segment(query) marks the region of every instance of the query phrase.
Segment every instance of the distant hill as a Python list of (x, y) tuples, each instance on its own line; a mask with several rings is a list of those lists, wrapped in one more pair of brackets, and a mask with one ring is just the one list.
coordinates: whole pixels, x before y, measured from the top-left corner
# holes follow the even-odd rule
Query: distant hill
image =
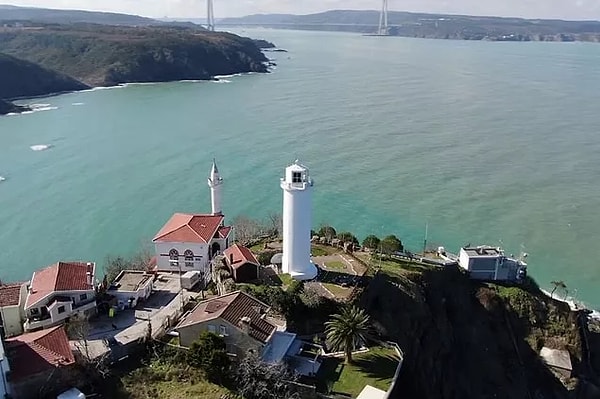
[(107, 26), (87, 24), (70, 25), (46, 25), (30, 29), (0, 28), (0, 48), (5, 53), (34, 63), (72, 77), (90, 86), (102, 86), (133, 82), (152, 82), (191, 79), (209, 79), (216, 75), (250, 72), (267, 72), (267, 59), (253, 40), (227, 33), (185, 28), (154, 26), (141, 27)]
[(55, 72), (28, 61), (23, 60), (4, 54), (0, 53), (0, 90), (0, 98), (6, 99), (10, 99), (22, 97), (31, 97), (61, 92), (82, 90), (90, 87), (66, 75)]
[[(399, 12), (393, 11), (388, 15), (390, 35), (410, 37), (452, 39), (475, 40), (510, 41), (600, 41), (600, 21), (574, 21), (489, 17)], [(246, 26), (259, 25), (290, 29), (345, 31), (364, 33), (374, 33), (379, 25), (379, 11), (335, 10), (321, 13), (305, 15), (267, 14), (254, 15), (238, 18), (229, 18), (218, 21), (219, 25), (235, 25)]]
[(23, 97), (32, 97), (70, 91), (82, 90), (90, 87), (74, 79), (62, 74), (49, 70), (31, 62), (18, 59), (8, 55), (0, 53), (0, 93), (0, 115), (13, 112), (21, 112), (28, 108), (15, 105), (5, 100)]
[(139, 26), (160, 24), (161, 22), (153, 19), (139, 16), (115, 13), (83, 11), (77, 10), (66, 10), (20, 7), (5, 5), (0, 5), (0, 22), (32, 21), (36, 22), (66, 24), (75, 23), (88, 23), (114, 25), (130, 25)]

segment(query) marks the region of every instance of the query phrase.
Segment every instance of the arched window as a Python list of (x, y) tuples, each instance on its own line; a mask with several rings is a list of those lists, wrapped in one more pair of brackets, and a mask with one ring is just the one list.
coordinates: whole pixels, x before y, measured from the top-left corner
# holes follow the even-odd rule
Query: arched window
[(170, 265), (173, 266), (178, 266), (179, 264), (179, 254), (177, 250), (176, 249), (172, 249), (169, 251), (169, 255)]
[(188, 267), (193, 267), (194, 265), (194, 253), (190, 250), (189, 249), (184, 252), (185, 262), (185, 266)]

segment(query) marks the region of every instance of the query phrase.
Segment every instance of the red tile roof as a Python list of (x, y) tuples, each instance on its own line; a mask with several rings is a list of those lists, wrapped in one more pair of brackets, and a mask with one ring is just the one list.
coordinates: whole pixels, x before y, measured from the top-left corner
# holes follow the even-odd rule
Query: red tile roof
[(20, 301), (20, 294), (21, 288), (24, 283), (13, 283), (9, 284), (4, 284), (0, 285), (0, 307), (11, 306), (18, 306)]
[(228, 237), (232, 229), (232, 227), (230, 226), (223, 226), (218, 229), (219, 238), (224, 239)]
[(56, 264), (35, 272), (31, 281), (30, 288), (25, 307), (27, 308), (54, 292), (67, 291), (80, 291), (93, 289), (94, 287), (88, 283), (88, 271), (92, 276), (92, 283), (95, 276), (95, 264), (90, 262), (89, 267), (87, 262), (58, 262)]
[(177, 328), (182, 328), (211, 320), (221, 318), (225, 320), (236, 327), (240, 327), (241, 319), (245, 317), (250, 318), (249, 327), (249, 335), (253, 338), (261, 342), (265, 343), (271, 335), (277, 329), (275, 325), (265, 319), (265, 316), (269, 310), (269, 306), (249, 295), (240, 291), (232, 293), (201, 302), (182, 320)]
[[(255, 256), (248, 248), (235, 244), (228, 248), (223, 252), (229, 265), (234, 269), (236, 269), (241, 266), (247, 263), (251, 263), (259, 266), (259, 263)], [(231, 261), (233, 255), (233, 263)]]
[(68, 338), (63, 326), (58, 326), (53, 328), (25, 334), (11, 338), (6, 339), (5, 343), (11, 370), (11, 378), (18, 380), (43, 372), (52, 368), (71, 365), (75, 362), (74, 356), (70, 348)]
[(203, 243), (209, 243), (218, 233), (218, 231), (222, 224), (224, 219), (223, 215), (190, 214), (176, 213), (171, 218), (156, 235), (153, 240), (155, 242), (180, 242)]

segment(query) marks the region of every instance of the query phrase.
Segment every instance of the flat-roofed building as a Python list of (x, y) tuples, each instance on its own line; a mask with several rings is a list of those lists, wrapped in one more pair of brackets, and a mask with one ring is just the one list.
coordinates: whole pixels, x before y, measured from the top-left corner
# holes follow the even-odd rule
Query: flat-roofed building
[(120, 307), (134, 308), (140, 301), (143, 301), (151, 295), (153, 287), (154, 275), (143, 271), (125, 270), (120, 272), (108, 289), (108, 293), (116, 297)]
[(514, 281), (522, 279), (526, 274), (526, 263), (506, 256), (501, 248), (482, 245), (475, 247), (464, 247), (460, 249), (459, 258), (459, 265), (468, 272), (471, 278), (479, 280), (498, 281)]

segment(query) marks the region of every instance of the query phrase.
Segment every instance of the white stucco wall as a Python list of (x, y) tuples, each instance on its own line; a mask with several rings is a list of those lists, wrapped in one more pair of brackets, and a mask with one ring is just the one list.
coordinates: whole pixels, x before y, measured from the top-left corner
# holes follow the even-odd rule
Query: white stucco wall
[(115, 296), (119, 302), (123, 302), (127, 306), (129, 299), (133, 297), (134, 301), (131, 307), (135, 307), (140, 300), (145, 300), (151, 295), (153, 287), (153, 280), (149, 278), (145, 285), (141, 287), (136, 291), (123, 291), (119, 290), (113, 291), (109, 291), (110, 294)]
[[(168, 271), (177, 272), (180, 270), (184, 272), (192, 270), (202, 270), (208, 262), (208, 244), (188, 243), (178, 242), (174, 243), (166, 242), (155, 242), (155, 251), (157, 259), (157, 267), (159, 271)], [(201, 256), (201, 261), (194, 260), (194, 267), (186, 267), (184, 254), (189, 248), (194, 254), (194, 258)], [(179, 253), (179, 263), (180, 267), (171, 265), (169, 255), (170, 249), (176, 249)]]

